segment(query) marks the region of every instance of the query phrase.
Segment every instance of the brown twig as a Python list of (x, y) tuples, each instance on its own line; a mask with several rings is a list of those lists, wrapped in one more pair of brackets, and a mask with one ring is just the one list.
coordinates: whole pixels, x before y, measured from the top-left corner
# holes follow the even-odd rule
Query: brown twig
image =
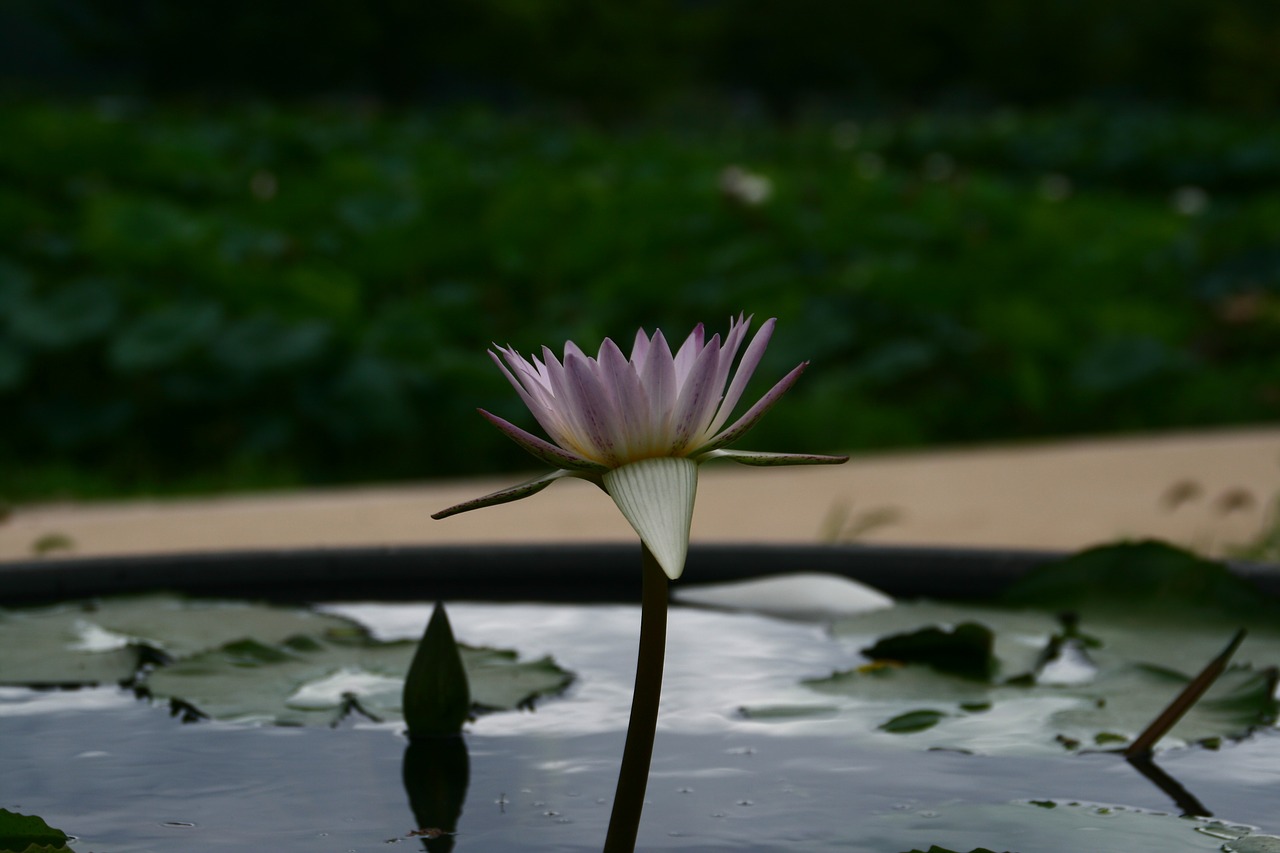
[(1222, 653), (1212, 660), (1124, 751), (1124, 756), (1129, 759), (1150, 755), (1154, 746), (1200, 698), (1225, 670), (1232, 656), (1246, 635), (1246, 630), (1240, 629)]

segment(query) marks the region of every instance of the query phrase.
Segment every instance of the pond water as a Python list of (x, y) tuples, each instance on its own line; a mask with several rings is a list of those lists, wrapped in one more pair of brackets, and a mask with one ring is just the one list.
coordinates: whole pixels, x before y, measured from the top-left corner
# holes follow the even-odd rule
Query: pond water
[[(424, 799), (441, 780), (415, 770), (405, 782), (406, 743), (398, 725), (351, 719), (336, 729), (180, 722), (163, 703), (150, 704), (116, 688), (52, 691), (0, 688), (0, 807), (41, 817), (73, 836), (76, 852), (123, 853), (249, 849), (314, 853), (403, 849), (475, 851), (599, 850), (605, 835), (628, 713), (640, 611), (626, 606), (450, 603), (449, 615), (460, 642), (518, 648), (524, 657), (551, 655), (577, 678), (564, 695), (542, 699), (534, 710), (486, 715), (468, 726), (462, 762), (438, 752), (465, 794), (455, 836), (432, 840), (417, 835)], [(855, 666), (866, 638), (831, 636), (821, 624), (677, 607), (671, 613), (662, 709), (638, 850), (830, 850), (892, 853), (940, 845), (966, 851), (978, 846), (1032, 853), (1060, 851), (1221, 850), (1239, 835), (1280, 832), (1273, 793), (1280, 778), (1280, 735), (1273, 727), (1218, 749), (1170, 749), (1158, 755), (1159, 765), (1216, 818), (1180, 819), (1173, 799), (1115, 754), (977, 754), (923, 749), (900, 736), (820, 713), (777, 720), (747, 719), (741, 707), (814, 705), (816, 695), (799, 681)], [(323, 608), (354, 618), (383, 638), (418, 637), (430, 614), (430, 605), (352, 604)]]

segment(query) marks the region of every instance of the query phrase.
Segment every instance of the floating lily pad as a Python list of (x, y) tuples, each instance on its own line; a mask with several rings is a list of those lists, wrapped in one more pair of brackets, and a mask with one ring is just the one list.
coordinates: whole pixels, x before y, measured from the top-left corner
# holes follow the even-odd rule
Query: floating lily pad
[(967, 621), (952, 628), (928, 627), (883, 638), (862, 652), (874, 660), (888, 660), (906, 663), (921, 663), (938, 671), (972, 679), (987, 680), (996, 671), (997, 663), (992, 652), (994, 635), (986, 626)]
[(32, 815), (23, 815), (0, 808), (0, 853), (46, 853), (46, 851), (71, 851), (68, 846), (69, 836), (60, 830), (50, 827), (42, 818)]
[(873, 703), (912, 703), (936, 701), (952, 706), (989, 702), (991, 690), (989, 685), (971, 679), (939, 672), (923, 665), (910, 665), (875, 663), (852, 670), (836, 672), (825, 678), (809, 679), (801, 683), (823, 694), (858, 698)]
[(1280, 853), (1280, 837), (1269, 835), (1248, 835), (1224, 844), (1221, 849), (1226, 853)]
[(895, 608), (838, 620), (830, 627), (834, 636), (857, 642), (867, 656), (878, 656), (879, 652), (871, 652), (880, 641), (900, 635), (935, 630), (951, 635), (951, 641), (965, 644), (966, 638), (963, 633), (957, 640), (953, 633), (957, 627), (968, 623), (980, 626), (991, 633), (988, 680), (1005, 681), (1034, 673), (1046, 646), (1063, 629), (1054, 615), (1038, 612), (927, 601), (899, 602)]
[[(417, 645), (414, 641), (344, 643), (301, 637), (274, 644), (240, 641), (178, 661), (152, 672), (144, 684), (155, 696), (179, 699), (206, 715), (219, 719), (298, 725), (330, 725), (354, 709), (380, 721), (400, 719), (402, 686)], [(530, 705), (538, 696), (561, 691), (573, 678), (547, 658), (521, 663), (514, 652), (464, 647), (460, 649), (474, 704), (483, 710), (510, 710)]]
[[(1204, 665), (1220, 653), (1230, 636), (1214, 624), (1160, 620), (1153, 613), (1134, 620), (1115, 612), (1066, 623), (1050, 613), (922, 602), (841, 620), (832, 627), (837, 636), (858, 642), (866, 655), (880, 660), (801, 683), (817, 692), (842, 699), (836, 717), (848, 720), (855, 729), (913, 735), (904, 740), (921, 746), (984, 751), (1019, 752), (1070, 749), (1116, 749), (1125, 746), (1144, 729)], [(1274, 661), (1280, 661), (1280, 632), (1255, 628), (1236, 653), (1237, 662), (1171, 731), (1169, 743), (1209, 743), (1243, 736), (1276, 720)], [(992, 665), (986, 678), (970, 666), (954, 666), (955, 660), (982, 663), (989, 630)], [(746, 716), (766, 718), (747, 708)], [(767, 719), (785, 718), (775, 710)]]
[(926, 730), (936, 725), (948, 715), (944, 712), (930, 709), (910, 711), (892, 718), (879, 726), (881, 730), (897, 734), (913, 733)]
[(1201, 619), (1221, 620), (1236, 626), (1275, 624), (1280, 618), (1280, 603), (1268, 597), (1248, 581), (1232, 573), (1227, 566), (1155, 540), (1104, 546), (1086, 550), (1066, 559), (1041, 566), (1014, 582), (1000, 598), (1007, 605), (1060, 611), (1073, 610), (1088, 616), (1109, 613), (1170, 619), (1179, 614), (1195, 613)]
[(1189, 818), (1131, 808), (1076, 802), (1022, 801), (995, 805), (948, 804), (898, 811), (860, 822), (849, 849), (858, 851), (887, 850), (938, 853), (942, 851), (1023, 851), (1039, 853), (1080, 853), (1084, 851), (1172, 851), (1179, 853), (1248, 849), (1251, 828), (1203, 818)]
[[(361, 625), (341, 617), (299, 609), (235, 602), (206, 602), (159, 595), (0, 613), (0, 684), (33, 686), (131, 682), (154, 697), (175, 700), (188, 716), (294, 725), (333, 723), (354, 711), (381, 720), (399, 720), (403, 681), (418, 643), (411, 641), (384, 642), (374, 639)], [(460, 646), (475, 712), (500, 711), (531, 706), (538, 697), (562, 691), (574, 677), (547, 658), (522, 662), (515, 651)]]
[[(1066, 686), (1058, 689), (1085, 699), (1080, 705), (1052, 714), (1047, 723), (1058, 735), (1083, 741), (1090, 739), (1098, 746), (1122, 745), (1148, 725), (1168, 701), (1186, 686), (1188, 679), (1177, 673), (1144, 664), (1130, 664), (1107, 672), (1090, 684)], [(1275, 672), (1244, 667), (1233, 667), (1226, 670), (1208, 691), (1172, 729), (1172, 734), (1185, 741), (1200, 742), (1222, 737), (1235, 738), (1244, 736), (1258, 726), (1275, 721)]]
[(368, 634), (358, 624), (340, 617), (303, 610), (235, 602), (189, 600), (169, 595), (147, 595), (59, 605), (51, 607), (0, 611), (0, 684), (106, 684), (130, 681), (143, 663), (158, 658), (179, 658), (248, 637), (270, 644), (282, 642), (290, 636), (307, 635), (365, 640)]

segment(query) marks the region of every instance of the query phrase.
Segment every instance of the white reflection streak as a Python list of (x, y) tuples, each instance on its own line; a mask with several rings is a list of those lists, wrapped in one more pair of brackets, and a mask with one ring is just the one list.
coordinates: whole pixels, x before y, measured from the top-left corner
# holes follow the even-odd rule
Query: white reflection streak
[(79, 711), (113, 709), (123, 707), (133, 707), (137, 705), (137, 699), (132, 693), (113, 686), (59, 690), (32, 690), (24, 687), (0, 688), (0, 716), (19, 716), (51, 714), (62, 711)]
[[(846, 644), (833, 641), (819, 625), (778, 620), (749, 614), (706, 611), (676, 607), (670, 610), (665, 674), (659, 728), (674, 733), (709, 733), (730, 731), (793, 732), (796, 724), (742, 720), (737, 710), (743, 706), (818, 703), (824, 699), (798, 684), (801, 678), (823, 676), (858, 663)], [(564, 696), (539, 702), (534, 712), (487, 715), (471, 725), (471, 731), (491, 736), (548, 732), (583, 734), (625, 730), (629, 716), (639, 624), (639, 607), (610, 605), (518, 605), (449, 603), (450, 621), (460, 642), (475, 645), (517, 649), (523, 660), (550, 654), (558, 664), (574, 673), (577, 679)], [(433, 605), (342, 604), (323, 608), (366, 624), (379, 639), (419, 638)]]

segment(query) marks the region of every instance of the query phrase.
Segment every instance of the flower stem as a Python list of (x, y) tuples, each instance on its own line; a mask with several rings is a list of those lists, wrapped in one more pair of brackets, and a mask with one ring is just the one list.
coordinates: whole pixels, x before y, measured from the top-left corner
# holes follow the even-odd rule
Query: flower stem
[(642, 546), (643, 585), (641, 625), (633, 702), (612, 813), (604, 847), (604, 853), (630, 853), (634, 850), (648, 779), (658, 712), (664, 663), (668, 592), (668, 578), (647, 546)]

